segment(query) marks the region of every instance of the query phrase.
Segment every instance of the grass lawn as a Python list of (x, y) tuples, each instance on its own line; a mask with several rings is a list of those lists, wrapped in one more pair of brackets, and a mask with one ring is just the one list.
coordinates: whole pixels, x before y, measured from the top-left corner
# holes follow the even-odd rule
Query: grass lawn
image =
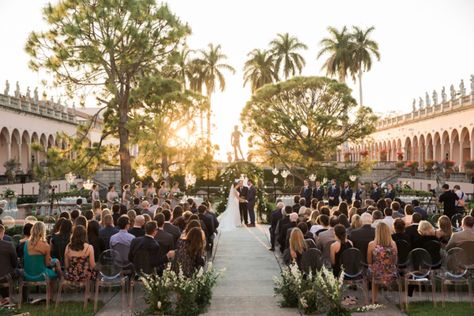
[(441, 302), (438, 302), (437, 307), (433, 307), (432, 302), (415, 302), (409, 304), (409, 309), (407, 313), (410, 316), (465, 316), (463, 315), (470, 316), (474, 315), (474, 307), (471, 307), (469, 303), (465, 302), (446, 302), (445, 308), (442, 307)]
[[(84, 311), (82, 302), (61, 302), (58, 308), (56, 310), (54, 304), (50, 305), (49, 310), (46, 310), (45, 304), (35, 305), (28, 304), (24, 304), (21, 309), (16, 309), (9, 312), (4, 310), (0, 310), (0, 315), (14, 315), (18, 314), (27, 313), (32, 316), (86, 316), (93, 315), (93, 303), (89, 302), (87, 309)], [(100, 301), (98, 304), (98, 311), (103, 305)]]

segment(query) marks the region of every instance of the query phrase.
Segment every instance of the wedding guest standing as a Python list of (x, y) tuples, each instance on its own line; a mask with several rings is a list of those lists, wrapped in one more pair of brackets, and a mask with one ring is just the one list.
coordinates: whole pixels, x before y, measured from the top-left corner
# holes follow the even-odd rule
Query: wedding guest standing
[(108, 189), (108, 192), (106, 197), (107, 201), (108, 208), (111, 209), (114, 204), (119, 197), (118, 193), (117, 193), (114, 185), (112, 184), (111, 184)]
[(341, 192), (341, 200), (346, 202), (350, 205), (352, 202), (353, 192), (349, 185), (349, 182), (345, 180), (343, 189)]
[(321, 183), (320, 181), (316, 181), (315, 186), (312, 193), (313, 198), (317, 199), (319, 201), (323, 201), (324, 195), (324, 189), (321, 185)]
[(310, 181), (307, 179), (305, 179), (304, 181), (304, 185), (301, 189), (300, 192), (300, 197), (306, 198), (305, 199), (305, 205), (306, 207), (310, 207), (311, 200), (312, 194), (312, 189), (310, 185)]
[(340, 188), (338, 187), (335, 179), (331, 179), (331, 184), (328, 190), (328, 195), (329, 203), (328, 203), (330, 207), (337, 206), (339, 203), (340, 192)]

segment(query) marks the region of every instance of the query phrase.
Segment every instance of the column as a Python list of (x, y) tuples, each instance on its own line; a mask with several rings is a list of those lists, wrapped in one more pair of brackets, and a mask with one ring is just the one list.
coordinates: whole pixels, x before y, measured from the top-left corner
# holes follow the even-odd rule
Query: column
[(440, 159), (442, 162), (445, 158), (446, 151), (446, 147), (447, 147), (445, 143), (441, 142), (440, 158)]
[(22, 171), (26, 171), (22, 168), (21, 164), (22, 160), (22, 142), (20, 141), (19, 140), (17, 144), (19, 149), (18, 154), (18, 162), (20, 163), (20, 167), (24, 170)]
[(11, 147), (12, 143), (10, 139), (7, 139), (6, 145), (7, 147), (7, 161), (11, 159)]
[(459, 170), (460, 172), (464, 171), (464, 165), (463, 148), (464, 147), (463, 144), (465, 142), (460, 141), (459, 156), (460, 157), (459, 160)]
[(471, 136), (470, 152), (470, 159), (473, 160), (474, 160), (474, 134), (472, 135)]
[(453, 149), (454, 145), (453, 147), (454, 143), (452, 142), (450, 142), (449, 147), (448, 159), (451, 160), (453, 160)]

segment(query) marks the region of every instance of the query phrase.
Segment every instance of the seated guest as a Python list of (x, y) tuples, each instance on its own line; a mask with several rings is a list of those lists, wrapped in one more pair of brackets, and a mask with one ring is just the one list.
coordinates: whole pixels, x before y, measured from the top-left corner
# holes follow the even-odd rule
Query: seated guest
[(114, 226), (117, 226), (117, 221), (120, 216), (120, 205), (118, 204), (114, 204), (112, 208), (112, 212), (113, 222)]
[[(213, 219), (208, 215), (206, 214), (207, 208), (206, 206), (201, 204), (198, 208), (198, 216), (200, 220), (204, 222), (205, 226), (203, 226), (203, 230), (206, 235), (207, 245), (206, 243), (206, 248), (207, 250), (212, 249), (213, 240), (215, 231)], [(172, 226), (174, 227), (178, 230), (179, 230), (176, 226)], [(170, 225), (172, 225), (171, 222)]]
[(473, 228), (474, 224), (474, 217), (472, 216), (465, 216), (462, 221), (462, 231), (454, 233), (451, 237), (446, 247), (447, 251), (448, 250), (454, 247), (457, 247), (464, 242), (469, 241), (474, 241), (474, 232)]
[(316, 243), (319, 249), (321, 250), (322, 254), (322, 262), (328, 265), (329, 266), (331, 261), (330, 260), (330, 247), (332, 243), (336, 240), (336, 237), (334, 232), (334, 228), (338, 223), (339, 225), (337, 217), (333, 216), (332, 216), (329, 221), (329, 229), (323, 232), (319, 233), (318, 237), (316, 239)]
[(79, 210), (83, 209), (82, 208), (83, 203), (83, 199), (82, 198), (78, 198), (76, 201), (76, 205), (75, 208)]
[(433, 227), (430, 222), (426, 221), (420, 221), (419, 225), (418, 226), (418, 232), (419, 236), (414, 240), (413, 244), (413, 248), (425, 248), (424, 246), (426, 242), (433, 240), (437, 241), (437, 239), (435, 235), (435, 231)]
[(283, 243), (282, 238), (284, 238), (284, 236), (282, 237), (283, 228), (284, 226), (289, 224), (290, 223), (289, 216), (293, 211), (291, 206), (285, 206), (283, 210), (283, 214), (282, 219), (281, 218), (277, 225), (277, 237), (278, 243), (281, 245)]
[(141, 214), (144, 215), (149, 215), (151, 219), (152, 218), (153, 218), (155, 214), (150, 210), (149, 209), (149, 202), (145, 200), (141, 204), (141, 210), (142, 208)]
[(85, 216), (82, 215), (77, 218), (76, 219), (74, 222), (74, 226), (78, 226), (80, 225), (85, 227), (86, 229), (87, 227), (88, 221)]
[[(161, 211), (165, 218), (165, 222), (163, 228), (163, 229), (174, 237), (174, 243), (176, 244), (178, 239), (181, 235), (179, 228), (170, 223), (171, 217), (171, 212), (167, 209)], [(204, 216), (204, 214), (205, 210), (201, 208), (202, 214), (203, 215), (198, 218), (201, 219), (206, 218), (206, 220), (205, 225), (209, 224), (211, 226), (213, 221)], [(209, 231), (210, 235), (212, 231), (212, 227), (210, 227)]]
[[(149, 274), (156, 270), (160, 272), (166, 263), (173, 259), (175, 255), (174, 251), (170, 251), (165, 255), (161, 255), (159, 243), (154, 239), (157, 231), (157, 224), (153, 220), (145, 224), (145, 235), (142, 237), (138, 237), (132, 240), (130, 247), (129, 258), (128, 256), (129, 262), (133, 263), (135, 268), (139, 271), (142, 271)], [(147, 262), (141, 262), (145, 258), (141, 255), (146, 255)]]
[(76, 209), (75, 208), (72, 212), (71, 210), (70, 217), (73, 224), (75, 221), (81, 214), (80, 210)]
[(428, 214), (426, 210), (420, 206), (420, 202), (416, 199), (411, 201), (413, 202), (411, 203), (414, 209), (414, 212), (419, 213), (421, 216), (422, 220), (426, 220), (428, 218)]
[(280, 249), (282, 253), (288, 246), (289, 239), (292, 229), (296, 227), (297, 226), (298, 214), (293, 212), (289, 215), (289, 223), (282, 226), (281, 229), (279, 241), (280, 245)]
[(86, 227), (79, 225), (74, 227), (70, 242), (66, 248), (65, 255), (65, 268), (66, 272), (64, 278), (69, 281), (80, 282), (88, 280), (94, 280), (97, 276), (97, 271), (94, 270), (95, 264), (94, 247), (86, 242)]
[(158, 209), (159, 205), (159, 199), (156, 197), (154, 197), (152, 201), (152, 205), (149, 207), (149, 211), (153, 213), (154, 214), (156, 214), (156, 210)]
[(109, 214), (104, 217), (104, 221), (105, 227), (100, 229), (99, 234), (99, 236), (101, 244), (101, 251), (105, 251), (105, 250), (109, 249), (110, 241), (111, 236), (112, 236), (118, 232), (118, 230), (115, 226), (114, 228), (113, 217)]
[(405, 240), (410, 246), (411, 242), (411, 239), (409, 235), (405, 232), (405, 227), (406, 227), (404, 219), (398, 218), (396, 220), (395, 218), (393, 225), (393, 230), (396, 232), (391, 235), (393, 241), (397, 242), (399, 240)]
[(361, 227), (362, 227), (362, 223), (361, 218), (359, 214), (356, 214), (351, 217), (352, 220), (351, 221), (350, 227), (347, 229), (346, 234), (349, 235), (352, 231)]
[(406, 204), (405, 207), (404, 211), (405, 215), (403, 219), (404, 219), (406, 225), (410, 225), (412, 222), (412, 217), (414, 213), (413, 206), (410, 204)]
[(50, 241), (51, 247), (51, 253), (52, 257), (57, 258), (63, 266), (64, 262), (64, 255), (67, 244), (69, 244), (72, 231), (72, 225), (71, 220), (63, 219), (59, 228), (59, 232), (53, 235), (52, 236)]
[(369, 270), (373, 280), (376, 281), (372, 285), (372, 304), (375, 304), (377, 300), (378, 289), (377, 284), (381, 283), (386, 286), (397, 279), (397, 248), (396, 243), (392, 240), (389, 226), (385, 222), (381, 222), (376, 226), (375, 233), (375, 239), (368, 244), (367, 253), (367, 262), (369, 265)]
[(387, 203), (386, 205), (385, 199), (380, 199), (376, 204), (376, 208), (381, 212), (383, 212), (387, 206)]
[(317, 219), (315, 225), (312, 226), (310, 230), (311, 233), (316, 237), (322, 232), (326, 231), (329, 227), (329, 216), (325, 214), (322, 214), (317, 217)]
[(373, 221), (372, 226), (374, 228), (376, 227), (378, 223), (383, 221), (384, 217), (382, 212), (379, 210), (375, 210), (372, 214)]
[(296, 263), (301, 271), (302, 268), (301, 263), (302, 254), (307, 250), (307, 246), (304, 240), (304, 238), (303, 234), (299, 228), (294, 228), (291, 232), (289, 240), (289, 248), (288, 246), (289, 251), (290, 261), (292, 262), (296, 262)]
[(352, 247), (352, 241), (347, 240), (346, 229), (343, 225), (337, 224), (334, 228), (334, 232), (336, 237), (336, 241), (331, 244), (330, 249), (330, 258), (331, 264), (333, 271), (334, 277), (338, 277), (341, 271), (341, 256), (344, 251), (345, 250)]
[(204, 267), (205, 261), (203, 257), (206, 242), (206, 238), (204, 232), (198, 227), (191, 228), (183, 240), (180, 242), (176, 252), (175, 268), (177, 271), (179, 266), (180, 267), (184, 276), (191, 277), (199, 268)]
[(133, 204), (131, 208), (136, 211), (137, 214), (142, 214), (141, 200), (138, 198), (134, 198), (133, 200)]
[(392, 210), (392, 216), (395, 220), (395, 218), (400, 218), (404, 217), (405, 214), (403, 212), (400, 203), (397, 201), (393, 201), (390, 206)]
[(71, 217), (71, 216), (69, 212), (67, 211), (62, 211), (59, 216), (59, 220), (61, 218), (69, 219), (70, 221)]
[(105, 223), (104, 219), (106, 215), (112, 215), (111, 211), (109, 209), (105, 208), (102, 212), (99, 220), (98, 220), (100, 224), (101, 228), (105, 227)]
[[(17, 255), (21, 263), (23, 260), (23, 253), (24, 243), (29, 239), (32, 226), (34, 225), (30, 223), (26, 223), (23, 227), (22, 231), (23, 233), (23, 237), (19, 240), (18, 245), (16, 248), (16, 251)], [(3, 238), (0, 239), (1, 240), (3, 240)]]
[(130, 226), (133, 228), (135, 221), (136, 216), (137, 216), (135, 211), (133, 210), (129, 210), (126, 215), (129, 217), (130, 221)]
[(415, 240), (419, 238), (420, 236), (418, 232), (418, 226), (421, 220), (421, 215), (417, 213), (414, 213), (412, 217), (412, 221), (411, 225), (406, 226), (405, 231), (408, 236), (409, 236), (411, 245), (414, 245)]
[[(18, 265), (17, 255), (13, 243), (3, 240), (5, 233), (5, 227), (2, 225), (0, 225), (0, 280), (8, 275), (13, 279), (17, 274), (16, 270)], [(5, 303), (8, 303), (8, 298), (14, 293), (9, 293), (9, 288), (0, 288), (0, 294), (3, 298)]]
[(117, 225), (119, 230), (116, 234), (112, 235), (110, 239), (110, 248), (112, 248), (113, 249), (115, 245), (120, 244), (130, 247), (131, 241), (136, 237), (128, 232), (128, 231), (130, 227), (130, 223), (129, 219), (127, 215), (122, 215), (117, 221)]
[(130, 228), (129, 233), (135, 236), (136, 237), (143, 237), (145, 234), (144, 226), (145, 224), (145, 219), (143, 215), (137, 215), (136, 217), (132, 228)]
[(350, 225), (349, 221), (347, 217), (344, 213), (340, 213), (342, 214), (338, 215), (338, 223), (343, 225), (346, 229), (350, 227)]
[[(181, 217), (182, 217), (183, 213), (183, 207), (179, 205), (175, 206), (172, 213), (172, 223), (173, 223)], [(208, 207), (208, 210), (209, 214), (213, 214), (216, 215), (213, 212), (212, 213)], [(217, 220), (217, 215), (216, 218)]]
[(314, 241), (314, 239), (313, 234), (312, 234), (308, 231), (308, 227), (306, 223), (304, 222), (299, 222), (297, 226), (301, 231), (303, 233), (304, 239), (310, 239)]
[(176, 249), (175, 248), (174, 237), (170, 234), (165, 231), (164, 230), (165, 218), (163, 214), (159, 213), (154, 218), (157, 224), (158, 229), (155, 238), (155, 240), (159, 243), (162, 254), (166, 254), (168, 251)]
[(57, 271), (60, 269), (59, 260), (51, 258), (50, 247), (46, 241), (46, 225), (42, 222), (37, 222), (32, 226), (30, 239), (24, 244), (24, 277), (26, 281), (44, 281), (44, 277), (43, 274), (46, 274), (51, 281), (57, 278)]
[(392, 216), (393, 213), (391, 208), (387, 207), (384, 210), (384, 217), (383, 221), (388, 225), (390, 229), (392, 229), (394, 221), (394, 218)]
[[(210, 203), (208, 201), (206, 205), (208, 205), (206, 209), (205, 215), (211, 218), (213, 222), (214, 232), (215, 233), (217, 234), (217, 229), (219, 226), (219, 222), (217, 216), (211, 209)], [(176, 212), (176, 216), (178, 216), (178, 214), (182, 213), (182, 209), (181, 206), (177, 206), (176, 208), (175, 206), (175, 210), (178, 210), (178, 212)], [(173, 214), (175, 214), (175, 211), (173, 211)], [(180, 217), (174, 217), (178, 219)], [(180, 214), (179, 216), (181, 216)]]
[(99, 222), (95, 220), (93, 220), (88, 223), (87, 230), (87, 240), (89, 244), (91, 244), (94, 250), (94, 255), (96, 263), (97, 262), (101, 253), (101, 244), (99, 236), (100, 226)]
[(367, 249), (369, 242), (373, 241), (375, 237), (375, 229), (371, 226), (372, 222), (372, 215), (368, 213), (363, 213), (361, 216), (362, 227), (352, 230), (348, 238), (353, 242), (354, 247), (359, 249), (361, 252), (363, 260), (365, 261), (367, 257)]
[(85, 211), (84, 212), (84, 216), (87, 220), (88, 221), (92, 220), (94, 218), (94, 214), (92, 210), (87, 210)]
[(449, 241), (452, 235), (452, 224), (450, 220), (446, 215), (441, 215), (443, 216), (440, 216), (437, 223), (438, 229), (436, 229), (435, 234), (436, 238), (440, 241), (442, 245), (446, 245)]
[(102, 206), (100, 201), (99, 200), (95, 200), (93, 203), (92, 210), (95, 219), (99, 219), (102, 212)]
[(278, 202), (276, 206), (276, 209), (272, 212), (270, 222), (271, 224), (269, 229), (270, 233), (271, 246), (268, 250), (273, 251), (275, 250), (275, 244), (277, 232), (277, 226), (279, 222), (283, 217), (283, 213), (284, 203), (282, 202)]

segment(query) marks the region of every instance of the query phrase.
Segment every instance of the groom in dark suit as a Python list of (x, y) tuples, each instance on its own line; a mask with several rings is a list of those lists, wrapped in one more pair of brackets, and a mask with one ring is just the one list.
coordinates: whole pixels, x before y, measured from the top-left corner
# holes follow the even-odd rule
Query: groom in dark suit
[(248, 190), (247, 197), (248, 205), (247, 203), (248, 214), (250, 218), (250, 224), (246, 225), (249, 227), (255, 227), (255, 212), (254, 210), (256, 198), (256, 194), (257, 192), (252, 180), (248, 180)]
[[(247, 207), (248, 209), (248, 204), (247, 202), (239, 201), (239, 206), (240, 216), (241, 222), (244, 222), (246, 226), (247, 224), (248, 226), (248, 214)], [(239, 193), (240, 198), (244, 199), (242, 200), (247, 200), (248, 188), (244, 186), (243, 185), (243, 180), (240, 180), (238, 184), (237, 190)]]

